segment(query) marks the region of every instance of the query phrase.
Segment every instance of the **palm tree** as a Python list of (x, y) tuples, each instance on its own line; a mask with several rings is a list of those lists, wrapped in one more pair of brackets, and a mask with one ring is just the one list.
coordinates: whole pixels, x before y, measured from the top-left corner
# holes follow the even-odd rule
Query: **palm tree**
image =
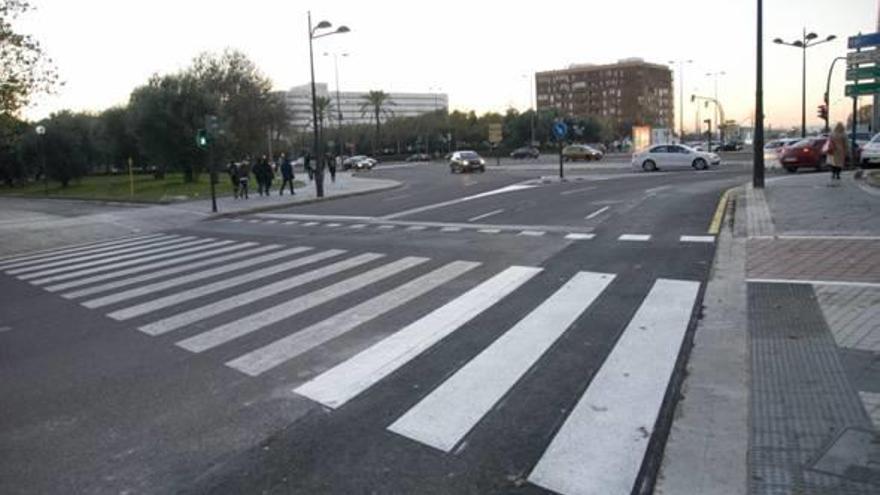
[(321, 96), (317, 96), (315, 100), (315, 104), (317, 112), (318, 120), (318, 128), (320, 133), (323, 128), (325, 117), (329, 120), (332, 115), (330, 111), (332, 102), (330, 98)]
[(380, 142), (381, 120), (381, 115), (393, 116), (393, 112), (388, 107), (396, 105), (391, 99), (391, 95), (380, 90), (371, 90), (363, 97), (364, 101), (361, 105), (361, 113), (363, 117), (369, 113), (375, 118), (376, 130), (373, 146), (373, 154), (376, 155), (376, 145)]

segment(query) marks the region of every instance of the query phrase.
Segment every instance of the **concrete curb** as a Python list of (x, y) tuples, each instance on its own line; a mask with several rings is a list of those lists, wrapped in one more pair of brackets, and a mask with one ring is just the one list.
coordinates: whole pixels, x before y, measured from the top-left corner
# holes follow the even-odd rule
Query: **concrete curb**
[[(711, 275), (703, 296), (704, 316), (698, 323), (687, 367), (687, 375), (681, 389), (682, 397), (676, 408), (655, 489), (656, 494), (702, 494), (735, 495), (747, 493), (748, 472), (749, 404), (749, 358), (745, 274), (746, 239), (736, 237), (729, 218), (719, 236)], [(739, 223), (747, 214), (742, 207), (731, 213)], [(740, 188), (735, 194), (740, 200), (745, 196)]]
[(403, 186), (401, 182), (382, 179), (396, 183), (364, 190), (338, 194), (321, 198), (316, 197), (280, 204), (264, 205), (232, 212), (225, 212), (209, 215), (205, 220), (220, 218), (228, 218), (237, 216), (264, 212), (304, 205), (335, 200), (345, 198), (360, 196), (399, 188)]

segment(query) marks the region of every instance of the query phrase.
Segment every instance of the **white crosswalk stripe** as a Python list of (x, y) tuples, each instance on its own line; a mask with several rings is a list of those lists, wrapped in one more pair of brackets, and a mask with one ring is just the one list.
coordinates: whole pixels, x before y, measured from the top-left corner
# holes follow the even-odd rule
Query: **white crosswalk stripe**
[[(19, 279), (25, 280), (43, 277), (56, 274), (128, 259), (137, 258), (147, 254), (176, 249), (181, 244), (192, 241), (194, 237), (178, 237), (158, 242), (118, 251), (92, 259), (92, 257), (53, 263), (40, 267), (32, 267), (9, 271), (8, 273), (17, 275)], [(22, 274), (23, 270), (29, 273)], [(87, 258), (90, 261), (82, 261)]]
[(82, 245), (65, 248), (53, 249), (23, 255), (4, 258), (0, 263), (0, 270), (40, 263), (45, 260), (56, 260), (79, 256), (89, 253), (115, 249), (120, 246), (127, 245), (131, 243), (142, 242), (161, 237), (165, 234), (153, 234), (151, 235), (146, 235), (122, 238), (109, 241)]
[[(337, 262), (317, 269), (239, 294), (139, 327), (140, 330), (151, 335), (160, 335), (193, 323), (260, 300), (273, 295), (310, 283), (373, 261), (384, 256), (376, 253), (366, 253), (361, 255)], [(333, 255), (340, 254), (328, 251), (310, 256), (309, 262), (314, 262), (328, 257), (329, 252)]]
[(449, 452), (537, 361), (568, 328), (599, 296), (613, 279), (615, 275), (586, 272), (580, 272), (534, 310), (390, 426), (389, 430), (444, 451)]
[(240, 285), (274, 275), (320, 261), (324, 259), (342, 254), (344, 250), (329, 250), (324, 252), (315, 254), (226, 279), (209, 284), (200, 286), (178, 293), (162, 297), (133, 306), (112, 312), (108, 314), (111, 318), (122, 321), (146, 314), (184, 302), (195, 299)]
[(201, 239), (151, 251), (151, 254), (133, 259), (109, 264), (103, 264), (93, 267), (37, 279), (31, 279), (30, 283), (37, 285), (59, 282), (97, 273), (112, 271), (116, 273), (124, 268), (150, 262), (172, 258), (173, 262), (184, 255), (195, 252), (203, 252), (208, 249), (225, 246), (233, 241), (216, 241), (212, 239)]
[[(207, 251), (200, 251), (195, 254), (178, 257), (172, 259), (108, 273), (43, 287), (48, 291), (53, 292), (61, 291), (145, 272), (151, 272), (140, 276), (131, 277), (105, 284), (63, 294), (62, 296), (69, 299), (81, 297), (124, 287), (166, 276), (200, 268), (247, 256), (254, 255), (267, 250), (278, 249), (279, 245), (271, 245), (259, 247), (255, 242), (246, 242), (228, 245), (224, 247)], [(164, 270), (154, 271), (167, 266), (172, 266)], [(233, 252), (223, 257), (217, 255)]]
[(613, 349), (529, 476), (529, 482), (565, 495), (612, 494), (630, 494), (637, 477), (690, 319), (700, 286), (698, 282), (658, 279)]
[(140, 246), (148, 245), (157, 242), (176, 238), (179, 236), (159, 235), (155, 235), (144, 239), (111, 245), (92, 250), (59, 256), (48, 256), (19, 263), (14, 263), (3, 268), (8, 273), (13, 275), (30, 271), (43, 269), (52, 266), (57, 266), (68, 263), (72, 260), (80, 261), (98, 258), (122, 252), (127, 249), (136, 249)]
[(253, 332), (319, 305), (355, 291), (428, 261), (428, 258), (414, 257), (404, 258), (299, 297), (268, 309), (226, 324), (177, 343), (178, 346), (193, 352), (201, 352), (212, 348)]
[(364, 324), (421, 296), (480, 265), (475, 262), (455, 261), (367, 301), (332, 316), (313, 325), (225, 363), (229, 366), (252, 376), (256, 376), (344, 334)]
[(523, 267), (510, 267), (487, 281), (350, 359), (327, 371), (297, 388), (295, 392), (332, 408), (341, 406), (373, 385), (505, 297), (541, 271), (541, 268)]

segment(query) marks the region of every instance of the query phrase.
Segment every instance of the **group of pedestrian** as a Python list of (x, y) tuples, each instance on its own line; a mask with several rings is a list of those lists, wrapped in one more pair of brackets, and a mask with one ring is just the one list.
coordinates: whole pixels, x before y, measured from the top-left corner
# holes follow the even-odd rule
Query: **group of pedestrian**
[(282, 153), (276, 162), (270, 162), (265, 154), (251, 164), (250, 158), (238, 163), (233, 161), (228, 164), (227, 169), (235, 199), (248, 199), (249, 185), (249, 177), (252, 172), (256, 180), (259, 196), (269, 196), (271, 192), (271, 187), (277, 171), (281, 174), (282, 182), (278, 195), (283, 195), (286, 186), (289, 190), (291, 195), (295, 195), (294, 186), (294, 171), (292, 163), (285, 153)]

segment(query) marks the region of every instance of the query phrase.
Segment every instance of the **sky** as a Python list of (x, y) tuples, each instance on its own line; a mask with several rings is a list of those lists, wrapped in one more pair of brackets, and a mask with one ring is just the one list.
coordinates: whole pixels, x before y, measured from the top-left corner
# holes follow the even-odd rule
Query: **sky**
[[(717, 93), (728, 118), (749, 125), (754, 104), (756, 0), (646, 0), (515, 2), (464, 0), (425, 1), (357, 0), (246, 0), (30, 0), (37, 9), (16, 20), (16, 29), (36, 37), (56, 64), (66, 84), (54, 95), (39, 97), (23, 116), (35, 120), (62, 109), (96, 111), (127, 102), (130, 92), (153, 74), (183, 70), (199, 52), (236, 48), (248, 55), (280, 90), (309, 81), (307, 11), (311, 8), (313, 21), (328, 20), (335, 26), (347, 25), (352, 32), (315, 40), (316, 80), (334, 85), (333, 59), (323, 53), (349, 53), (339, 60), (339, 77), (342, 90), (437, 91), (448, 93), (451, 108), (481, 113), (514, 107), (524, 111), (532, 105), (531, 82), (535, 71), (563, 68), (573, 63), (610, 63), (633, 56), (664, 65), (673, 60), (693, 60), (684, 66), (684, 129), (694, 128), (697, 109), (688, 94), (715, 95), (715, 78), (706, 74), (725, 72), (717, 78)], [(816, 108), (822, 101), (828, 68), (834, 57), (846, 55), (847, 36), (877, 31), (878, 0), (764, 0), (764, 66), (766, 123), (776, 128), (801, 124), (801, 51), (771, 42), (776, 36), (791, 42), (800, 38), (804, 27), (823, 38), (833, 33), (837, 40), (807, 50), (807, 124), (818, 127)], [(831, 121), (844, 120), (851, 110), (852, 100), (844, 98), (844, 65), (838, 62), (831, 85)], [(676, 64), (674, 73), (677, 116), (680, 77)], [(711, 110), (701, 109), (703, 119)]]

